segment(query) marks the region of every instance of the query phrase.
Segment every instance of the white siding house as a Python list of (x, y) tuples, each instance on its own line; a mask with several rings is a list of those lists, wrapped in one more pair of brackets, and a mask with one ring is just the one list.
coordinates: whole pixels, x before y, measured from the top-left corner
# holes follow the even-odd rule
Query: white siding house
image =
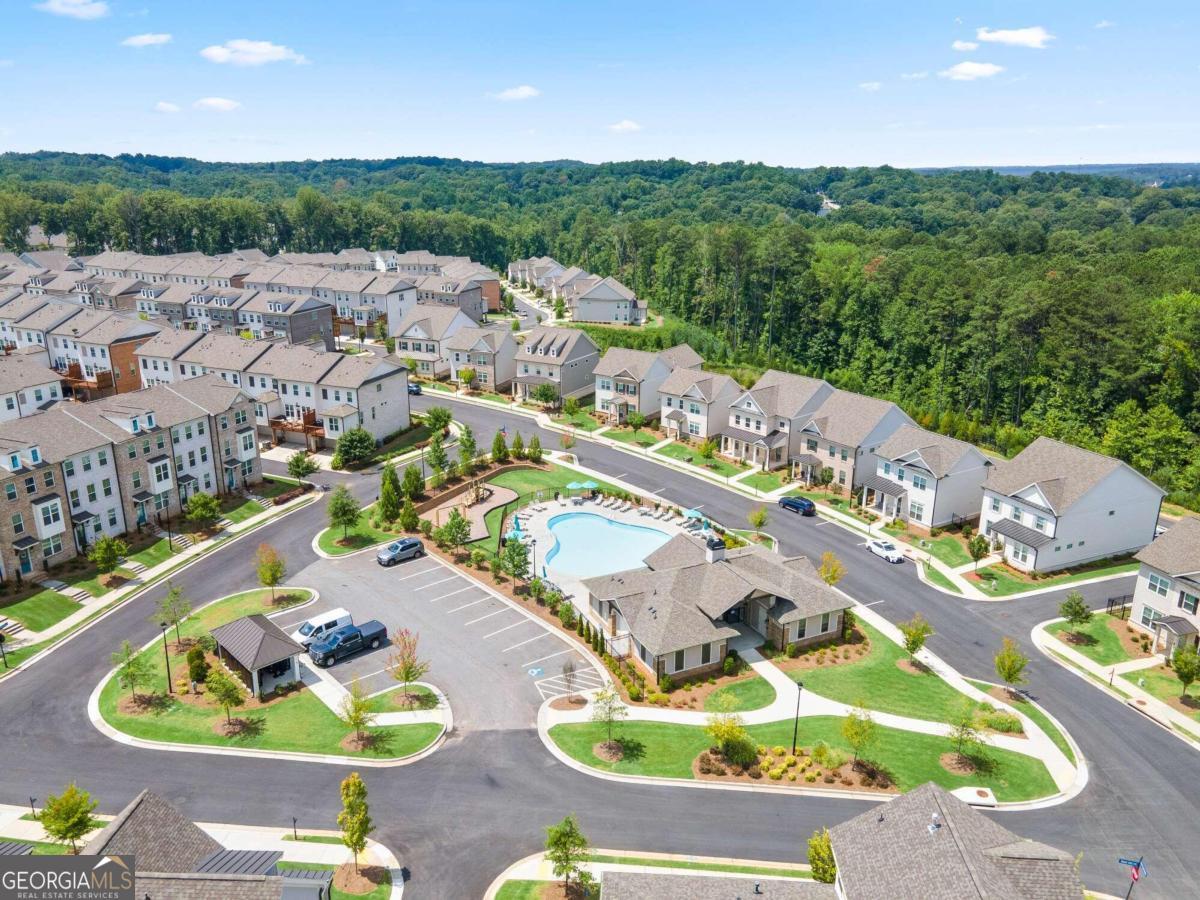
[(914, 425), (903, 425), (878, 447), (876, 473), (863, 479), (864, 505), (879, 510), (885, 519), (898, 518), (925, 529), (973, 521), (979, 516), (979, 498), (991, 464), (984, 454), (971, 444), (924, 430)]
[(1141, 564), (1133, 597), (1131, 624), (1154, 635), (1154, 650), (1169, 659), (1178, 646), (1197, 646), (1200, 632), (1200, 518), (1189, 516), (1182, 519), (1140, 551), (1136, 557)]

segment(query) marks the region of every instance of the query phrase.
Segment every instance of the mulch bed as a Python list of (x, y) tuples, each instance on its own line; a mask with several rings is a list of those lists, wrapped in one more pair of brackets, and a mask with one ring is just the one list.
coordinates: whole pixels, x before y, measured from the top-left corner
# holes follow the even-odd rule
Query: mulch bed
[(132, 716), (138, 716), (155, 712), (165, 705), (166, 699), (162, 694), (155, 693), (151, 694), (139, 694), (135, 696), (124, 695), (119, 700), (117, 706), (118, 711), (121, 715)]
[(407, 693), (400, 691), (391, 696), (391, 705), (407, 711), (430, 708), (427, 704), (426, 696), (418, 693)]
[[(770, 785), (774, 787), (804, 788), (828, 790), (840, 790), (886, 794), (899, 794), (897, 786), (882, 787), (876, 783), (868, 785), (863, 783), (864, 775), (855, 770), (852, 762), (846, 762), (837, 769), (829, 770), (811, 766), (803, 773), (798, 766), (786, 769), (784, 777), (777, 781), (768, 777), (767, 772), (772, 766), (781, 764), (769, 757), (760, 758), (761, 776), (755, 779), (743, 770), (740, 774), (726, 764), (727, 774), (721, 775), (700, 772), (699, 754), (692, 764), (692, 774), (694, 779), (727, 783)], [(812, 782), (805, 780), (805, 775), (812, 771), (819, 771), (818, 777)], [(787, 773), (796, 773), (796, 781), (790, 781)], [(804, 758), (802, 751), (797, 753), (798, 758)], [(761, 764), (763, 759), (769, 760), (767, 765)], [(826, 780), (831, 775), (832, 781)]]
[(624, 749), (620, 742), (615, 740), (611, 742), (603, 741), (593, 745), (592, 752), (597, 758), (606, 762), (613, 763), (620, 761), (624, 755)]
[(1122, 648), (1131, 658), (1136, 659), (1148, 658), (1151, 654), (1143, 650), (1141, 643), (1134, 638), (1145, 633), (1135, 629), (1130, 633), (1131, 626), (1127, 620), (1109, 619), (1106, 624), (1119, 638)]
[(377, 740), (377, 736), (365, 731), (361, 737), (352, 732), (340, 741), (339, 746), (344, 750), (351, 753), (360, 753), (373, 747)]
[(586, 896), (582, 888), (573, 882), (566, 889), (561, 881), (556, 880), (542, 886), (539, 896), (539, 900), (583, 900)]
[(214, 722), (212, 728), (213, 732), (222, 737), (235, 737), (241, 735), (251, 724), (245, 719), (235, 717), (231, 721), (227, 721), (223, 715), (220, 719)]
[(334, 872), (333, 885), (334, 889), (345, 893), (362, 895), (367, 894), (383, 883), (388, 872), (383, 866), (369, 865), (360, 865), (356, 873), (354, 863), (350, 862), (342, 865)]
[[(859, 660), (865, 658), (870, 652), (870, 642), (864, 633), (855, 628), (849, 641), (838, 641), (818, 658), (819, 651), (816, 647), (804, 648), (808, 655), (803, 652), (795, 658), (787, 657), (778, 658), (773, 652), (764, 647), (759, 648), (763, 656), (769, 659), (779, 668), (784, 671), (794, 671), (830, 667)], [(849, 657), (842, 655), (845, 650), (849, 650)]]
[(956, 752), (947, 752), (940, 755), (939, 760), (940, 765), (947, 771), (952, 774), (960, 776), (965, 776), (974, 774), (977, 770), (976, 765), (967, 758), (962, 756)]
[(572, 697), (559, 696), (552, 701), (550, 705), (553, 710), (566, 711), (577, 710), (587, 705), (587, 699), (581, 696), (570, 696)]
[(928, 669), (923, 663), (906, 658), (896, 660), (896, 665), (902, 671), (908, 674), (922, 676), (929, 673)]

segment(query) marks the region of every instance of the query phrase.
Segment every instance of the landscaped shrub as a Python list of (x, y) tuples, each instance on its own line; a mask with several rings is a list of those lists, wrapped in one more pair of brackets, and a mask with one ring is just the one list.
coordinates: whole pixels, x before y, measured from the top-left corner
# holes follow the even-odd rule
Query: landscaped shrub
[(786, 753), (786, 749), (782, 746), (777, 745), (772, 748), (772, 755), (776, 757), (783, 757)]
[(813, 771), (805, 773), (805, 781), (809, 783), (814, 783), (817, 778), (817, 772)]
[(423, 536), (427, 538), (431, 537), (434, 527), (431, 521), (427, 519), (421, 519), (419, 523), (419, 528)]
[(762, 771), (759, 765), (756, 764), (751, 766), (747, 769), (747, 774), (754, 779), (761, 779), (762, 775)]
[(756, 764), (759, 756), (755, 746), (750, 740), (743, 738), (737, 738), (726, 741), (722, 748), (722, 754), (725, 760), (732, 765), (736, 765), (744, 767)]
[(197, 645), (191, 648), (187, 653), (188, 677), (191, 682), (201, 684), (205, 682), (210, 668), (203, 648)]
[(789, 768), (797, 766), (798, 761), (795, 756), (789, 754), (785, 757), (784, 761), (784, 765)]
[(629, 684), (627, 687), (627, 692), (631, 701), (636, 702), (640, 702), (643, 697), (643, 692), (641, 688), (634, 684)]
[(674, 684), (669, 674), (664, 674), (658, 680), (658, 684), (661, 692), (665, 694), (671, 693), (674, 689)]
[(974, 527), (968, 524), (963, 525), (961, 530), (961, 534), (964, 539), (969, 541), (974, 533)]
[(768, 776), (771, 780), (778, 781), (782, 779), (784, 773), (783, 769), (775, 768), (768, 771)]
[(826, 774), (822, 780), (827, 784), (833, 784), (836, 779), (832, 774)]
[(724, 676), (732, 676), (737, 674), (737, 658), (731, 655), (727, 655), (723, 662), (722, 669)]
[(1023, 733), (1023, 727), (1019, 717), (1006, 711), (985, 712), (981, 718), (984, 726), (993, 730), (1006, 733)]
[(800, 654), (800, 647), (794, 642), (790, 642), (787, 646), (787, 654), (789, 658), (797, 658)]
[(477, 569), (483, 569), (486, 564), (488, 558), (486, 552), (477, 548), (471, 551), (470, 556), (471, 564)]
[(712, 760), (708, 752), (702, 752), (698, 758), (697, 763), (698, 771), (702, 774), (712, 774), (713, 768)]
[(797, 780), (797, 776), (795, 772), (789, 772), (787, 777), (790, 782), (794, 782)]
[(557, 614), (563, 626), (569, 629), (575, 625), (575, 614), (574, 607), (568, 603), (562, 603), (558, 606)]
[(216, 653), (217, 645), (215, 640), (211, 634), (203, 634), (197, 640), (197, 646), (201, 648), (208, 653)]
[(647, 702), (660, 706), (667, 706), (670, 699), (666, 693), (656, 692), (647, 695)]

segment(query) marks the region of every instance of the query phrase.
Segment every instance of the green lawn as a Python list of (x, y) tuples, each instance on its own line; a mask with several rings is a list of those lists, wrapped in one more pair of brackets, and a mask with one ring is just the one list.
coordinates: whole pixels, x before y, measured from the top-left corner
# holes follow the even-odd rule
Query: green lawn
[(656, 432), (640, 429), (636, 432), (625, 426), (611, 428), (604, 432), (604, 437), (613, 439), (622, 443), (644, 447), (648, 447), (659, 442), (664, 438)]
[(626, 855), (611, 855), (592, 853), (587, 858), (589, 862), (683, 870), (715, 872), (744, 875), (759, 875), (803, 879), (812, 879), (812, 873), (808, 868), (785, 868), (779, 867), (730, 864)]
[[(380, 884), (366, 894), (353, 894), (331, 887), (330, 900), (387, 900), (391, 895), (391, 876), (389, 871), (384, 870), (384, 876)], [(339, 867), (331, 864), (313, 863), (282, 860), (277, 865), (280, 870), (327, 871), (334, 871)], [(340, 844), (342, 840), (335, 838), (329, 842)]]
[(409, 452), (420, 442), (428, 440), (430, 432), (427, 426), (422, 423), (415, 423), (408, 430), (388, 440), (377, 449), (371, 459), (372, 462), (379, 462)]
[(1069, 631), (1075, 631), (1089, 639), (1087, 643), (1067, 641), (1066, 645), (1101, 665), (1111, 665), (1133, 659), (1122, 646), (1119, 636), (1108, 626), (1107, 622), (1116, 618), (1105, 613), (1095, 612), (1089, 622), (1077, 628), (1073, 628), (1065, 621), (1051, 624), (1045, 629), (1054, 636)]
[(734, 711), (749, 711), (764, 708), (774, 701), (776, 694), (768, 681), (759, 675), (749, 679), (734, 682), (713, 692), (705, 699), (704, 708), (709, 711), (719, 709), (717, 697), (730, 696), (735, 700)]
[(276, 477), (266, 476), (260, 483), (252, 487), (253, 492), (260, 496), (267, 499), (271, 499), (299, 486), (297, 482)]
[(833, 700), (853, 704), (863, 701), (869, 709), (931, 721), (950, 722), (962, 706), (965, 696), (933, 673), (910, 674), (897, 667), (897, 661), (908, 657), (904, 650), (860, 619), (858, 626), (869, 636), (871, 650), (866, 656), (835, 665), (803, 670), (794, 670), (788, 673), (794, 679), (803, 681), (804, 689)]
[(933, 556), (946, 565), (952, 568), (971, 563), (972, 559), (963, 546), (960, 540), (952, 536), (944, 535), (935, 539), (926, 538), (922, 539), (918, 538), (915, 542), (921, 549), (925, 549)]
[(961, 590), (943, 574), (938, 570), (932, 566), (922, 564), (922, 570), (926, 579), (931, 583), (937, 586), (956, 594), (961, 594)]
[(295, 838), (289, 834), (285, 834), (281, 840), (288, 841), (298, 840), (300, 842), (326, 844), (344, 846), (342, 839), (338, 836), (322, 835), (300, 835)]
[[(986, 751), (993, 764), (990, 771), (963, 776), (953, 775), (939, 764), (940, 754), (953, 751), (953, 743), (945, 737), (876, 726), (877, 740), (869, 758), (889, 771), (901, 791), (908, 791), (930, 780), (949, 790), (967, 786), (991, 787), (999, 800), (1009, 802), (1049, 796), (1057, 791), (1053, 780), (1040, 759), (990, 746)], [(593, 723), (560, 724), (550, 729), (550, 735), (561, 750), (590, 767), (624, 774), (691, 779), (693, 759), (713, 743), (702, 727), (630, 720), (618, 726), (618, 733), (628, 749), (626, 757), (613, 764), (598, 759), (591, 749), (606, 738), (604, 726)], [(807, 748), (821, 740), (850, 754), (841, 733), (842, 718), (822, 716), (801, 718), (798, 741)], [(747, 728), (752, 739), (759, 744), (791, 746), (793, 721), (786, 720)]]
[(502, 884), (496, 894), (496, 900), (540, 900), (543, 889), (551, 882), (532, 880), (513, 880), (509, 879)]
[(4, 599), (0, 596), (0, 618), (11, 618), (22, 623), (29, 631), (41, 631), (53, 625), (82, 608), (80, 604), (62, 594), (48, 589), (44, 589), (23, 600), (5, 605)]
[(145, 548), (129, 555), (127, 559), (142, 564), (148, 568), (152, 568), (168, 560), (174, 554), (166, 537), (157, 540)]
[[(403, 712), (406, 708), (395, 704), (393, 699), (396, 691), (403, 691), (403, 684), (370, 698), (370, 706), (372, 711), (377, 713), (392, 712)], [(421, 685), (409, 685), (408, 693), (420, 696), (422, 698), (412, 709), (426, 709), (435, 707), (437, 703), (436, 695), (427, 688)]]
[(1135, 561), (1126, 561), (1041, 579), (1025, 578), (1014, 575), (1013, 572), (1000, 565), (995, 565), (980, 569), (981, 589), (990, 595), (1003, 596), (1039, 589), (1059, 586), (1083, 580), (1137, 571), (1139, 563)]
[(762, 493), (768, 493), (777, 490), (783, 486), (785, 482), (782, 476), (771, 472), (758, 472), (740, 480), (739, 484), (755, 489)]
[(245, 521), (255, 515), (264, 512), (264, 508), (255, 500), (238, 497), (227, 497), (222, 499), (221, 508), (221, 516), (229, 520), (232, 525)]
[[(1076, 764), (1076, 758), (1067, 739), (1060, 730), (1043, 710), (1033, 702), (1026, 699), (1017, 699), (1010, 697), (1008, 701), (1010, 705), (1017, 709), (1039, 725), (1072, 764)], [(987, 693), (993, 685), (971, 679), (967, 679), (969, 683), (983, 692)]]
[(318, 538), (318, 546), (327, 553), (335, 556), (350, 553), (370, 546), (388, 541), (403, 532), (397, 531), (384, 531), (370, 524), (369, 520), (373, 509), (373, 505), (362, 510), (362, 514), (358, 525), (345, 531), (346, 543), (339, 543), (343, 537), (343, 528), (327, 528), (321, 532)]
[[(101, 714), (110, 725), (125, 733), (148, 740), (193, 744), (345, 755), (350, 755), (338, 745), (349, 731), (323, 703), (309, 691), (300, 691), (262, 708), (244, 711), (241, 715), (255, 723), (255, 730), (228, 739), (213, 732), (213, 726), (224, 714), (219, 708), (191, 705), (169, 696), (155, 711), (136, 716), (122, 714), (117, 707), (123, 692), (114, 678), (105, 683), (99, 701)], [(247, 614), (276, 611), (288, 604), (270, 605), (270, 590), (259, 589), (228, 597), (201, 609), (182, 624), (183, 636), (195, 636)], [(407, 756), (424, 748), (435, 740), (442, 729), (436, 722), (371, 729), (380, 738), (377, 744), (360, 755), (385, 758)], [(161, 691), (166, 679), (161, 645), (156, 643), (142, 652), (151, 672), (148, 684), (141, 689)], [(292, 605), (312, 595), (307, 589), (280, 589), (279, 595), (294, 598)], [(171, 653), (172, 676), (186, 672), (186, 660), (183, 654)]]
[(695, 446), (676, 441), (653, 452), (674, 459), (690, 463), (708, 470), (721, 477), (731, 477), (745, 470), (716, 457), (708, 460), (702, 459)]
[(33, 847), (32, 856), (49, 856), (66, 855), (70, 853), (70, 845), (50, 842), (0, 836), (0, 842), (12, 842)]
[(572, 415), (562, 414), (553, 417), (553, 421), (560, 424), (570, 425), (580, 430), (591, 432), (599, 429), (602, 425), (589, 414), (594, 411), (594, 405), (580, 406), (579, 411)]
[[(1124, 673), (1120, 676), (1132, 684), (1138, 685), (1157, 698), (1172, 705), (1183, 696), (1182, 685), (1171, 669), (1161, 666), (1149, 669)], [(1193, 683), (1189, 687), (1186, 695), (1190, 703), (1196, 704), (1187, 715), (1200, 722), (1200, 683)]]

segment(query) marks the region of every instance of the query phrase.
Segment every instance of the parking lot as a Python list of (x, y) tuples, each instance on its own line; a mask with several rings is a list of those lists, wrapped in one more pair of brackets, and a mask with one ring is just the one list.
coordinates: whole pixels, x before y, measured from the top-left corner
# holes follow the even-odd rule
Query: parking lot
[[(569, 692), (562, 675), (564, 664), (571, 659), (576, 667), (575, 691), (601, 686), (604, 678), (570, 642), (537, 618), (516, 607), (435, 557), (417, 559), (386, 568), (378, 565), (371, 553), (335, 560), (321, 560), (291, 580), (315, 587), (322, 593), (317, 605), (278, 616), (275, 621), (288, 631), (320, 610), (341, 607), (350, 612), (356, 624), (376, 618), (386, 626), (390, 637), (403, 627), (419, 634), (419, 654), (431, 664), (426, 680), (446, 691), (459, 721), (461, 713), (476, 717), (482, 725), (528, 726), (532, 710), (545, 698)], [(325, 671), (345, 686), (357, 678), (366, 694), (375, 693), (397, 685), (387, 669), (390, 644), (339, 661)], [(484, 682), (508, 687), (502, 692), (475, 690)]]

